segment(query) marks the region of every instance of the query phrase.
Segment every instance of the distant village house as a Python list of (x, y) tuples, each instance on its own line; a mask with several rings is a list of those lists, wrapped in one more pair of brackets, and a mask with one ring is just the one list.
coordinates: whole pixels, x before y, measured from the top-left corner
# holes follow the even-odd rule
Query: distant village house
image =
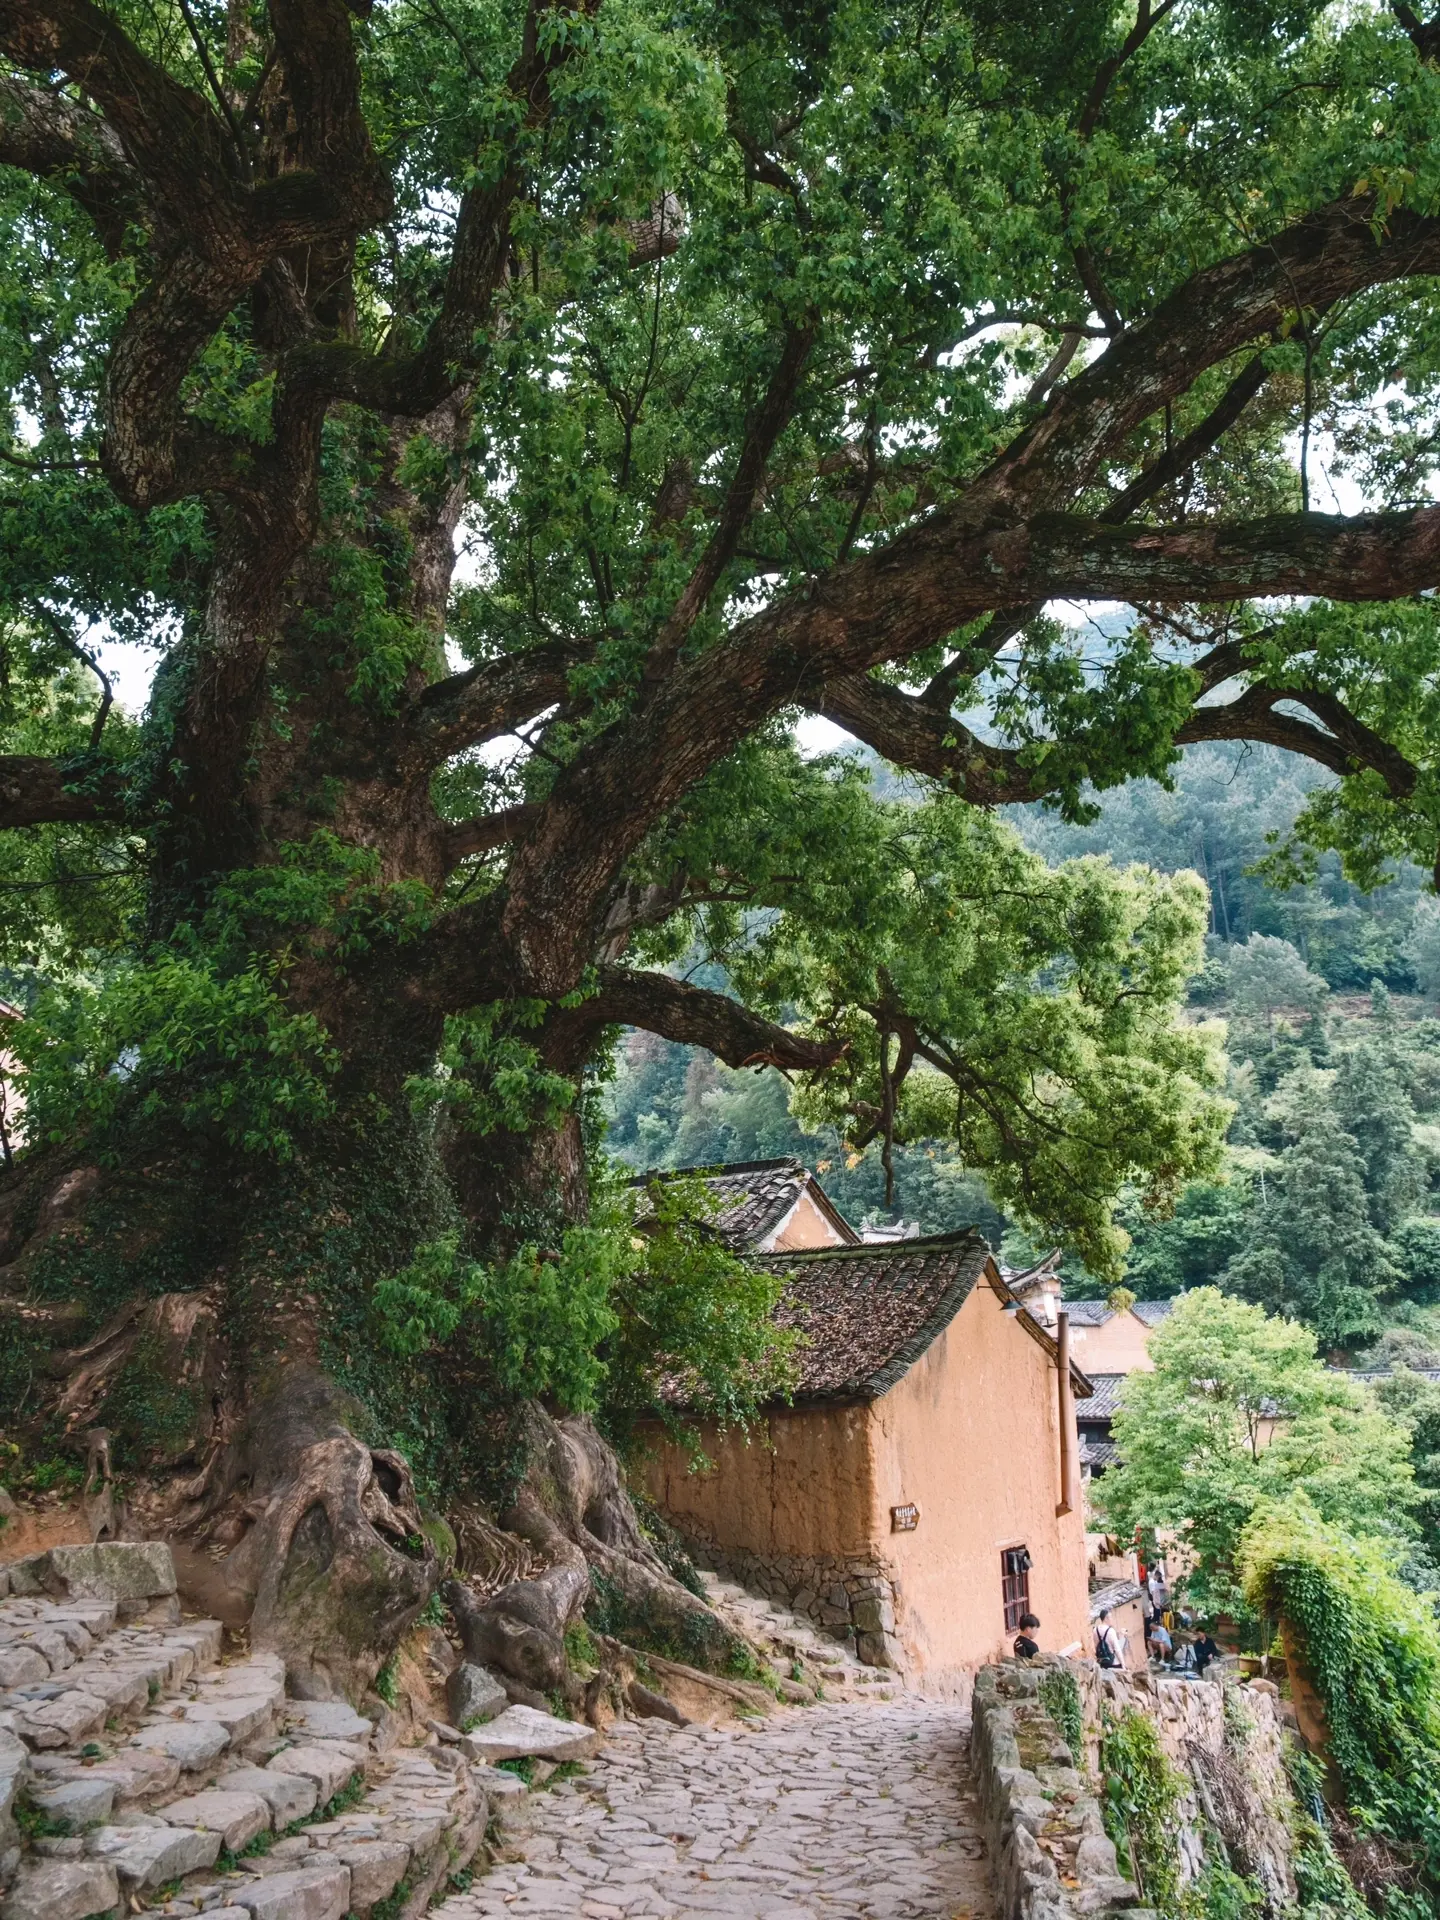
[(646, 1488), (705, 1563), (765, 1592), (854, 1646), (861, 1659), (905, 1679), (964, 1693), (977, 1666), (1009, 1650), (1023, 1613), (1038, 1614), (1042, 1646), (1080, 1651), (1089, 1639), (1087, 1556), (1075, 1408), (1092, 1390), (1086, 1374), (1063, 1353), (1063, 1328), (1049, 1329), (1011, 1291), (977, 1232), (864, 1244), (797, 1162), (706, 1170), (721, 1198), (732, 1197), (717, 1223), (729, 1240), (786, 1280), (780, 1319), (806, 1333), (793, 1400), (766, 1408), (763, 1431), (748, 1436), (701, 1426), (709, 1469), (692, 1472), (690, 1454), (655, 1428)]
[(813, 1174), (795, 1157), (668, 1170), (638, 1177), (635, 1186), (652, 1180), (702, 1176), (718, 1208), (710, 1225), (738, 1252), (761, 1254), (805, 1248), (861, 1244), (862, 1238), (832, 1203)]

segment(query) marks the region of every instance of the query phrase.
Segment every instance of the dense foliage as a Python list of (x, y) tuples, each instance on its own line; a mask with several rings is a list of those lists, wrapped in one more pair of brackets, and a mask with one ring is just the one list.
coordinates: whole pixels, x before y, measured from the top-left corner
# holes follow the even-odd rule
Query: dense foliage
[(1150, 1341), (1154, 1369), (1128, 1376), (1113, 1430), (1123, 1458), (1096, 1486), (1097, 1501), (1111, 1525), (1127, 1538), (1134, 1527), (1173, 1529), (1194, 1563), (1186, 1584), (1206, 1610), (1244, 1614), (1237, 1563), (1240, 1538), (1256, 1509), (1299, 1488), (1327, 1520), (1388, 1543), (1394, 1565), (1418, 1557), (1409, 1430), (1317, 1361), (1314, 1336), (1303, 1328), (1207, 1287), (1184, 1294)]
[[(1429, 1169), (1406, 1142), (1430, 1094), (1416, 1047), (1368, 1055), (1289, 1035), (1293, 1002), (1376, 972), (1398, 989), (1431, 977), (1423, 914), (1361, 939), (1352, 888), (1394, 871), (1411, 898), (1440, 838), (1434, 588), (1440, 78), (1419, 24), (1378, 4), (1045, 1), (1022, 19), (991, 0), (666, 5), (663, 0), (304, 1), (21, 0), (0, 14), (0, 830), (0, 966), (27, 1016), (19, 1046), (29, 1145), (12, 1175), (16, 1286), (81, 1345), (128, 1298), (220, 1288), (226, 1393), (194, 1404), (228, 1433), (290, 1358), (340, 1371), (363, 1400), (459, 1435), (476, 1384), (635, 1408), (676, 1363), (738, 1409), (769, 1362), (758, 1295), (730, 1325), (714, 1249), (662, 1221), (644, 1248), (587, 1163), (588, 1079), (623, 1029), (792, 1077), (788, 1116), (863, 1198), (1062, 1239), (1097, 1287), (1121, 1275), (1128, 1220), (1224, 1216), (1228, 1282), (1353, 1340), (1434, 1260), (1417, 1232)], [(1097, 797), (1173, 776), (1181, 749), (1226, 739), (1292, 750), (1323, 782), (1267, 757), (1273, 805), (1222, 849), (1214, 760), (1197, 881), (1044, 839), (1094, 827)], [(1217, 1035), (1183, 1017), (1209, 914), (1244, 1051), (1228, 1167)], [(714, 1072), (729, 1139), (783, 1133), (775, 1083)], [(678, 1104), (625, 1105), (616, 1089), (617, 1140), (646, 1159), (712, 1158), (660, 1137)], [(46, 1199), (80, 1162), (100, 1170), (104, 1204), (48, 1242)], [(796, 747), (798, 716), (828, 717), (880, 756), (882, 774)], [(157, 661), (144, 716), (114, 706), (104, 663), (121, 646)], [(1274, 824), (1268, 868), (1314, 910), (1288, 921), (1243, 871)], [(1349, 521), (1322, 513), (1322, 463), (1376, 510)], [(1098, 634), (1052, 617), (1061, 598), (1131, 608)], [(44, 1317), (18, 1315), (26, 1383), (47, 1380)], [(1029, 846), (999, 810), (1042, 803)]]
[(1248, 1599), (1257, 1612), (1284, 1620), (1288, 1639), (1323, 1707), (1328, 1734), (1327, 1756), (1362, 1835), (1387, 1844), (1377, 1858), (1371, 1854), (1368, 1892), (1375, 1908), (1396, 1920), (1421, 1920), (1440, 1896), (1440, 1637), (1432, 1608), (1395, 1578), (1381, 1546), (1324, 1521), (1303, 1495), (1257, 1509), (1240, 1543), (1239, 1562)]

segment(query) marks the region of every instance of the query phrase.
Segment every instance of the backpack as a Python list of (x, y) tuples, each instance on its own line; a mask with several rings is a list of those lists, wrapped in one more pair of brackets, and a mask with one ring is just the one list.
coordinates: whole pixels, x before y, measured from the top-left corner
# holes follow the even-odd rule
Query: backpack
[(1096, 1657), (1098, 1665), (1103, 1669), (1112, 1669), (1119, 1666), (1119, 1659), (1114, 1647), (1113, 1630), (1108, 1627), (1096, 1633)]

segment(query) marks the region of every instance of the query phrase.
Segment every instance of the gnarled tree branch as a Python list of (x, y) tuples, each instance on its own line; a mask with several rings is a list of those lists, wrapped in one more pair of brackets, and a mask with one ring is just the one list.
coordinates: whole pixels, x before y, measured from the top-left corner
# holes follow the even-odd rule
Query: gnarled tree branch
[(436, 766), (452, 755), (512, 731), (519, 725), (565, 700), (568, 674), (577, 656), (559, 646), (546, 646), (485, 662), (433, 684), (422, 692), (401, 720), (402, 755), (422, 766)]
[(118, 772), (112, 767), (87, 768), (75, 763), (33, 756), (0, 756), (0, 829), (59, 822), (120, 821), (123, 810), (123, 786)]
[(622, 1024), (638, 1027), (677, 1042), (702, 1046), (731, 1066), (770, 1065), (797, 1071), (817, 1070), (832, 1065), (844, 1052), (843, 1044), (809, 1039), (761, 1017), (728, 996), (690, 985), (666, 975), (603, 964), (597, 970), (600, 990), (575, 1012), (589, 1024)]

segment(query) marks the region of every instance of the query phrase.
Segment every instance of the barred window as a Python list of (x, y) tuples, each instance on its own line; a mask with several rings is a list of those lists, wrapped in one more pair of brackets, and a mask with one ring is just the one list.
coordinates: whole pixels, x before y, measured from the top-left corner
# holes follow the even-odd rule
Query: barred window
[(1022, 1615), (1030, 1611), (1028, 1578), (1031, 1562), (1027, 1547), (1021, 1546), (1002, 1551), (1002, 1593), (1005, 1631), (1009, 1633), (1018, 1629)]

